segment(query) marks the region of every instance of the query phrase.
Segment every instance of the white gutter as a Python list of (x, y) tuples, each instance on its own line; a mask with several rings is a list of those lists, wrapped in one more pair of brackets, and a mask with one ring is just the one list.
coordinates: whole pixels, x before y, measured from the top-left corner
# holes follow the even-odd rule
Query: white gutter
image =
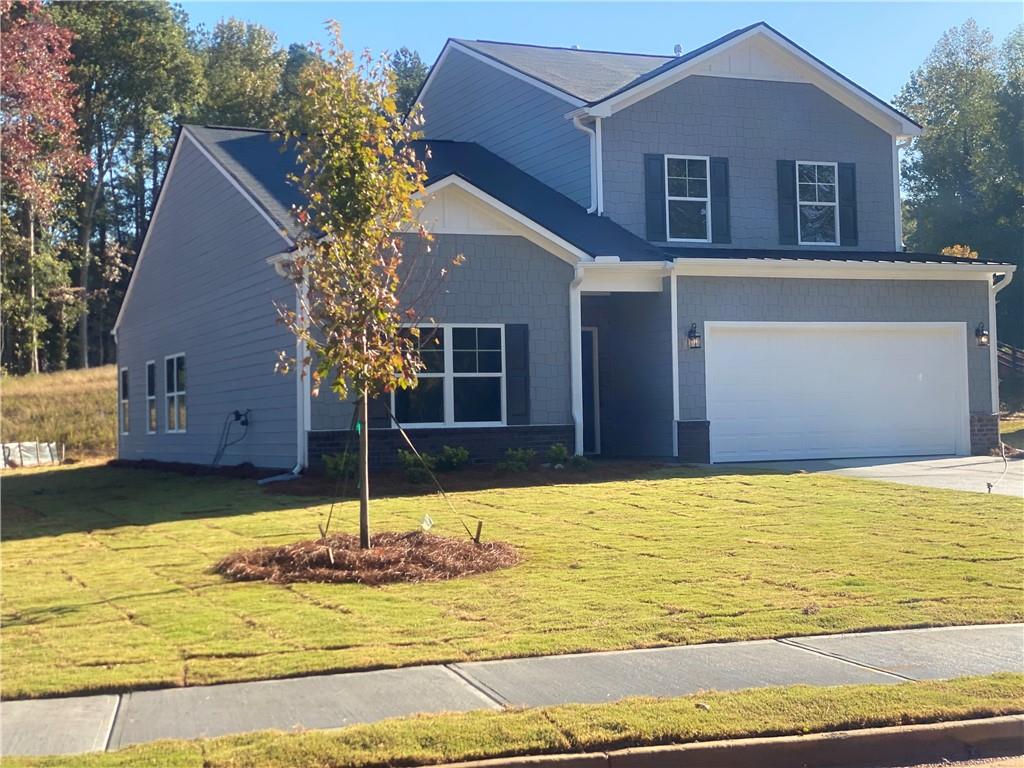
[(597, 162), (597, 131), (583, 124), (581, 120), (578, 116), (572, 116), (572, 122), (575, 128), (587, 134), (589, 139), (590, 200), (591, 204), (587, 209), (587, 213), (590, 214), (597, 212), (599, 207), (598, 202), (598, 187)]
[(1008, 270), (1003, 279), (996, 283), (990, 283), (989, 290), (989, 305), (988, 312), (989, 316), (990, 352), (990, 377), (992, 414), (998, 414), (1000, 409), (998, 366), (997, 325), (996, 314), (997, 294), (1008, 286), (1012, 281), (1014, 274), (1014, 270)]

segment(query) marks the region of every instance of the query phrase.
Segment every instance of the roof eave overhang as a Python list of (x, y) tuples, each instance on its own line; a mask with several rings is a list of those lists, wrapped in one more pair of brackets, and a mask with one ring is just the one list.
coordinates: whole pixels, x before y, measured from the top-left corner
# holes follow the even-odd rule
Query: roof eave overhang
[(851, 260), (821, 260), (801, 259), (796, 255), (793, 259), (765, 258), (729, 259), (680, 257), (673, 260), (674, 274), (687, 276), (866, 279), (953, 280), (991, 280), (993, 276), (1013, 273), (1017, 267), (1007, 264), (977, 264), (936, 262), (856, 261), (856, 253), (850, 253)]

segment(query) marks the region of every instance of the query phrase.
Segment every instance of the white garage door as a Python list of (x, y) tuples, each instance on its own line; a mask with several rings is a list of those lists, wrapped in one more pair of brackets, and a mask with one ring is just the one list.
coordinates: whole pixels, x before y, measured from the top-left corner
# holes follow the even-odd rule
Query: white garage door
[(705, 324), (707, 405), (712, 462), (823, 458), (967, 454), (969, 441), (965, 325), (953, 323), (712, 323)]

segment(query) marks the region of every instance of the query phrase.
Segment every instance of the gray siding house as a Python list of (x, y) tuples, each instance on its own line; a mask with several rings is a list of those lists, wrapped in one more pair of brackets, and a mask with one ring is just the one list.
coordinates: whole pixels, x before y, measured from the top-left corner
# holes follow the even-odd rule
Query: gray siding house
[[(676, 57), (655, 56), (449, 39), (419, 94), (426, 136), (417, 145), (429, 168), (421, 221), (436, 237), (429, 255), (417, 238), (407, 237), (408, 253), (440, 262), (461, 253), (466, 260), (419, 311), (437, 322), (423, 335), (425, 368), (418, 387), (377, 403), (370, 423), (375, 463), (391, 463), (402, 443), (391, 412), (422, 449), (461, 444), (480, 460), (494, 460), (508, 447), (565, 444), (579, 453), (673, 458), (691, 462), (985, 453), (998, 444), (995, 307), (998, 294), (1014, 276), (1012, 264), (905, 252), (900, 219), (898, 142), (922, 128), (762, 22)], [(312, 470), (349, 442), (354, 407), (326, 392), (312, 398), (304, 376), (275, 374), (276, 355), (296, 342), (276, 321), (275, 304), (294, 303), (301, 288), (284, 278), (301, 232), (289, 212), (299, 196), (286, 180), (296, 161), (263, 130), (183, 125), (115, 331), (120, 366), (120, 458)]]

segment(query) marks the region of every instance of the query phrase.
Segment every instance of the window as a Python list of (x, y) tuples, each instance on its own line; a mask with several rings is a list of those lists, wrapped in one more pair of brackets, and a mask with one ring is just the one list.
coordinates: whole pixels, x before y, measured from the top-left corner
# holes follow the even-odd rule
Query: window
[(699, 157), (665, 155), (667, 237), (669, 241), (687, 241), (710, 242), (710, 210), (708, 157)]
[(419, 383), (415, 389), (397, 391), (394, 395), (393, 410), (398, 421), (403, 425), (460, 426), (505, 424), (504, 327), (499, 325), (466, 326), (451, 325), (421, 329), (419, 344), (420, 354), (426, 367), (419, 375)]
[(157, 412), (156, 389), (156, 365), (155, 361), (147, 361), (146, 366), (146, 380), (147, 434), (154, 434), (157, 430)]
[(797, 161), (796, 165), (798, 209), (798, 244), (835, 245), (839, 243), (838, 222), (837, 163), (802, 162)]
[(119, 409), (120, 427), (121, 434), (129, 434), (129, 376), (127, 368), (121, 368), (119, 380), (119, 399), (120, 405)]
[(185, 432), (187, 427), (186, 387), (185, 368), (185, 354), (180, 354), (165, 358), (165, 431), (169, 433)]

